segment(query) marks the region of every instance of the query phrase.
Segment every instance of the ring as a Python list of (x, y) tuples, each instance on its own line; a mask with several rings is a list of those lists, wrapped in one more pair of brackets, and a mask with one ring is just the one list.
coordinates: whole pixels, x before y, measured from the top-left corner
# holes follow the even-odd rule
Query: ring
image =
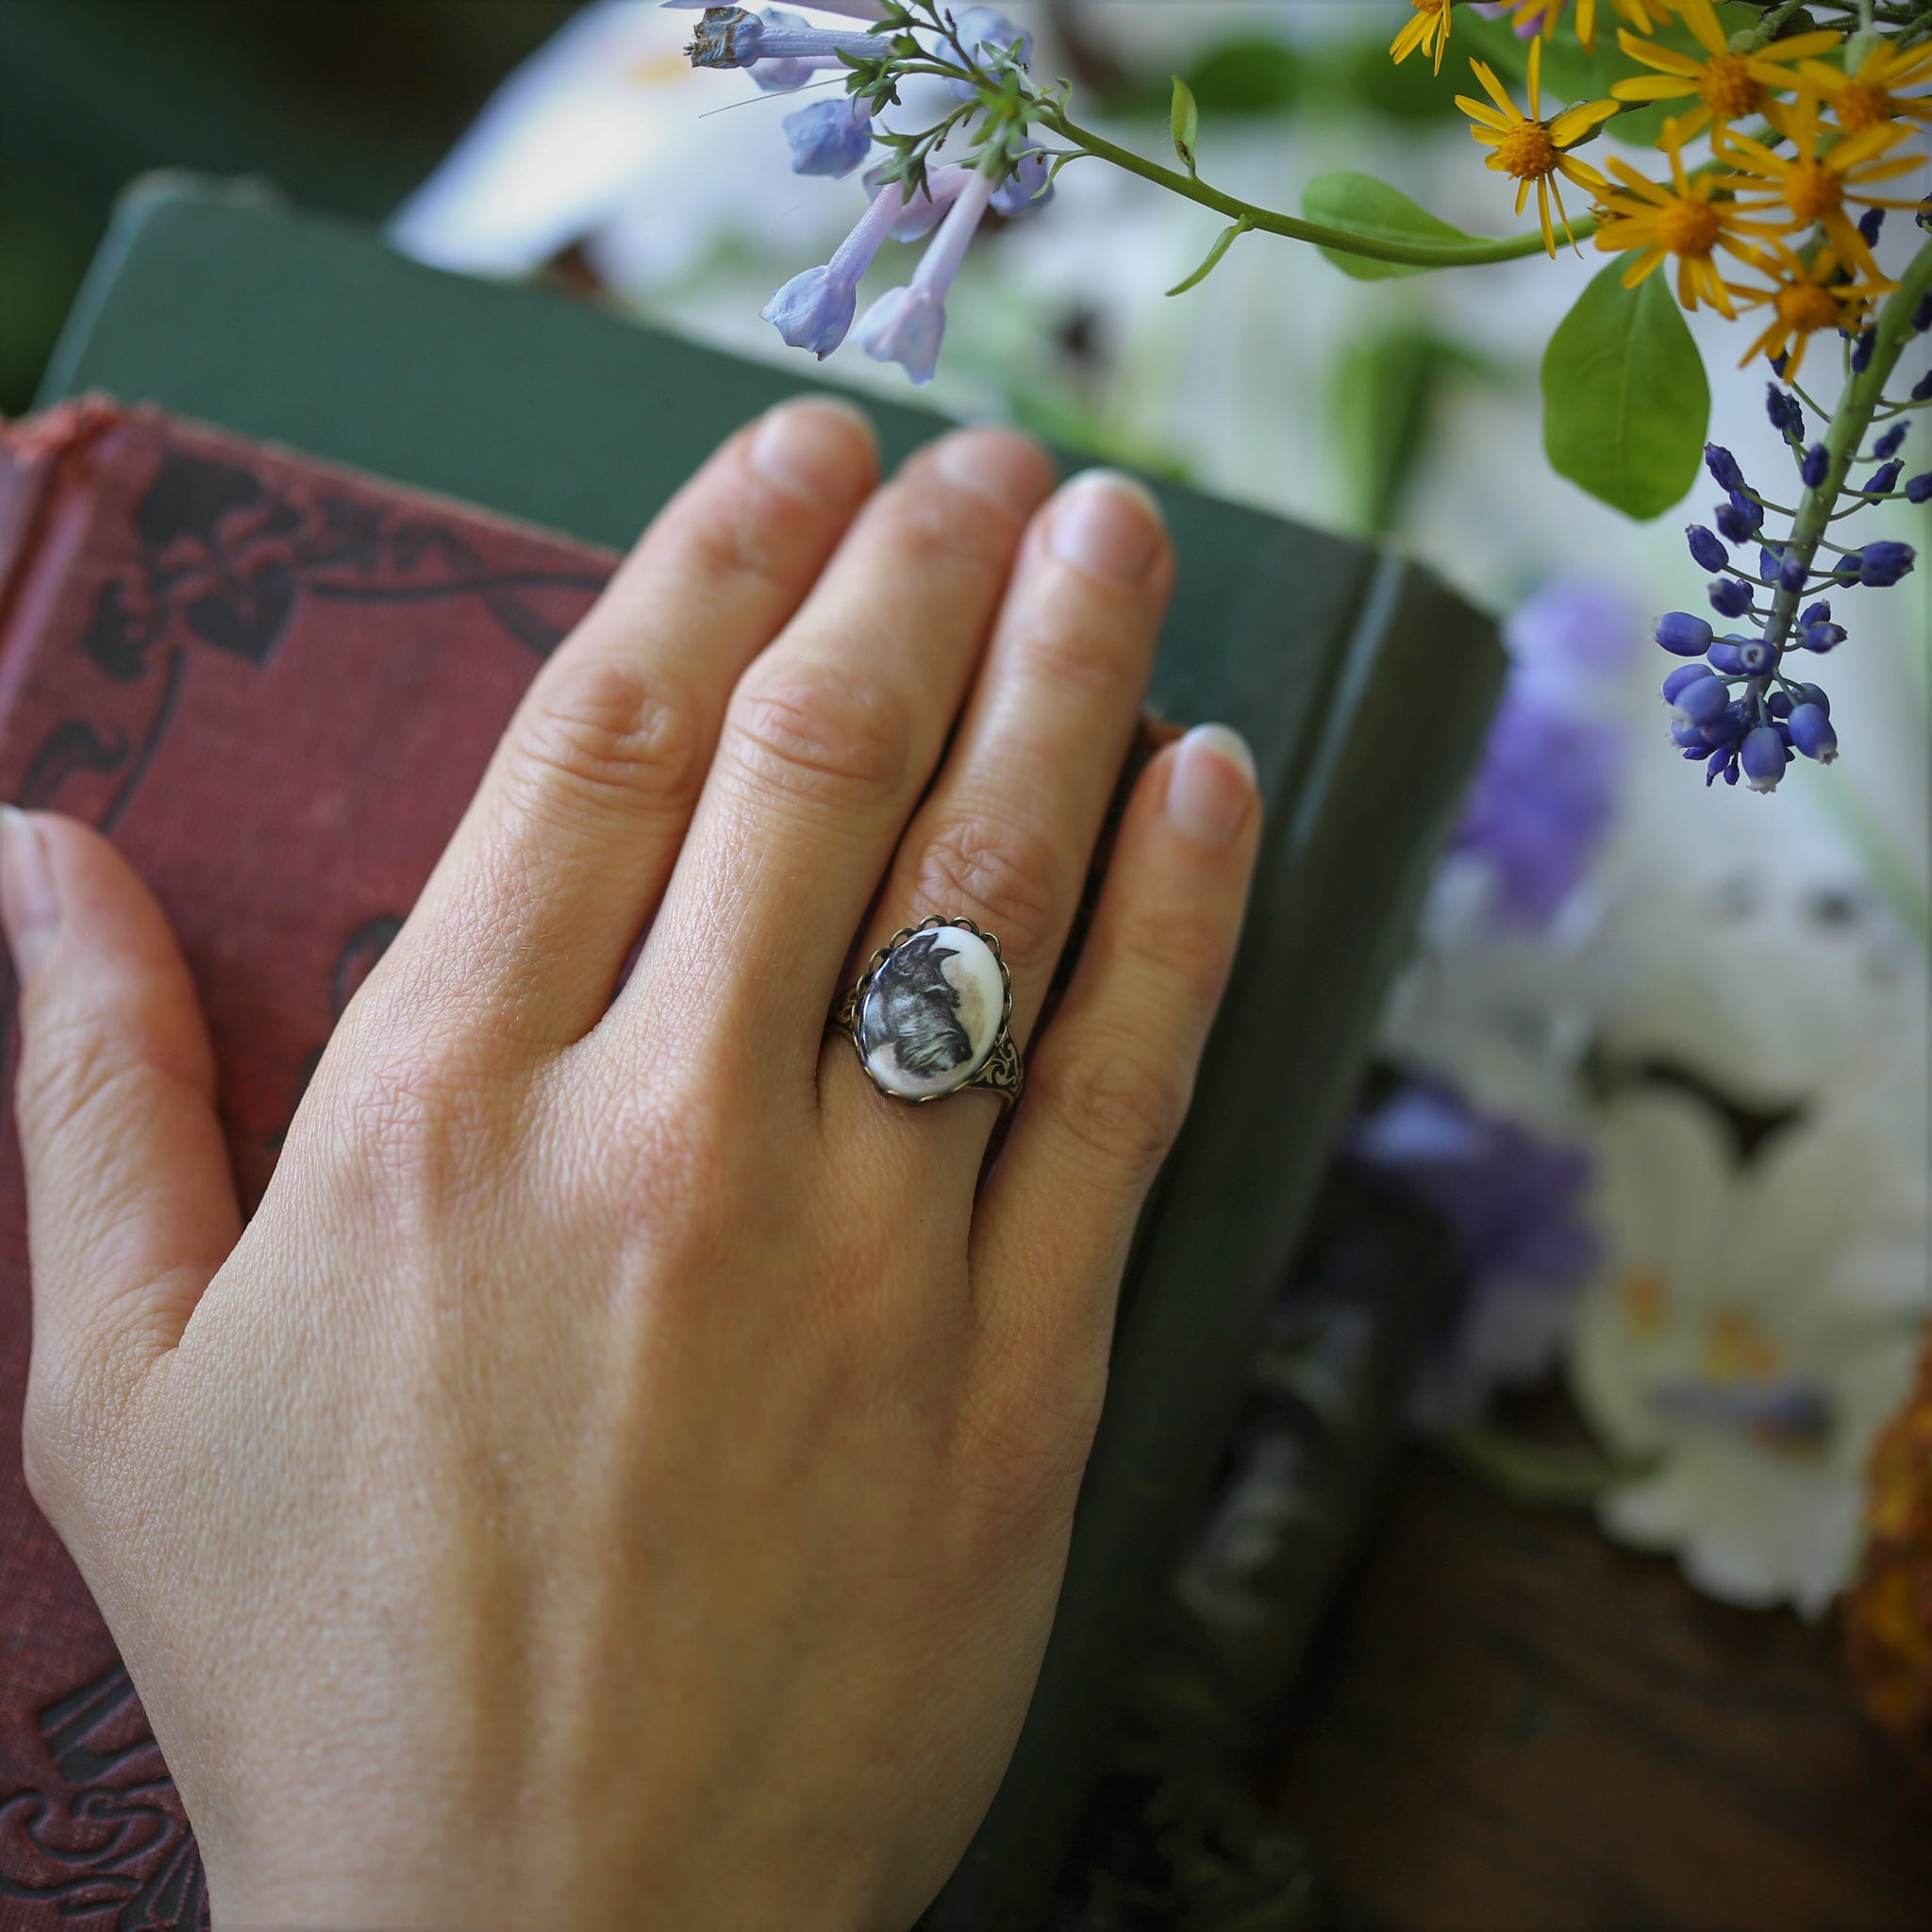
[(874, 953), (863, 974), (834, 1008), (829, 1025), (850, 1037), (862, 1068), (880, 1092), (907, 1104), (924, 1104), (972, 1090), (992, 1091), (1008, 1106), (1018, 1100), (1024, 1082), (1024, 1061), (1008, 1029), (1012, 1003), (1010, 976), (997, 939), (970, 921), (935, 916), (899, 932)]

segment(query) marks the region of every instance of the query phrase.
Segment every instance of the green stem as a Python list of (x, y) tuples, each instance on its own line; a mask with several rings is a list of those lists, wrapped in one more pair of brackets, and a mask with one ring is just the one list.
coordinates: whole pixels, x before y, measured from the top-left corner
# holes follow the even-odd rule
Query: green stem
[[(1798, 556), (1808, 573), (1824, 535), (1887, 383), (1914, 333), (1912, 317), (1932, 288), (1932, 241), (1923, 244), (1878, 314), (1873, 354), (1865, 369), (1847, 383), (1826, 435), (1827, 471), (1820, 486), (1802, 494), (1788, 548)], [(1810, 591), (1779, 590), (1774, 596), (1766, 634), (1767, 641), (1781, 648), (1791, 634), (1799, 606)]]
[[(1225, 193), (1184, 173), (1162, 166), (1078, 125), (1057, 108), (1041, 117), (1057, 134), (1087, 153), (1254, 228), (1348, 254), (1411, 266), (1435, 269), (1510, 260), (1543, 252), (1542, 237), (1537, 231), (1512, 239), (1452, 244), (1385, 241), (1271, 210)], [(1593, 215), (1572, 221), (1571, 231), (1579, 242), (1594, 233), (1597, 224)]]

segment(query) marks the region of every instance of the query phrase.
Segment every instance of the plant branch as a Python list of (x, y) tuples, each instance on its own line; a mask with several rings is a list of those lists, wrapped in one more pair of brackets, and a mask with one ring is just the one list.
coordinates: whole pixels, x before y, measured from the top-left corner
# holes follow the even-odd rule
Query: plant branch
[[(1532, 231), (1521, 237), (1459, 244), (1384, 241), (1273, 210), (1225, 193), (1184, 173), (1154, 162), (1072, 122), (1061, 109), (1052, 108), (1041, 116), (1044, 124), (1082, 151), (1245, 225), (1249, 229), (1265, 231), (1340, 252), (1414, 267), (1435, 269), (1504, 261), (1543, 253), (1541, 234)], [(1594, 233), (1597, 224), (1592, 215), (1572, 221), (1571, 231), (1578, 242)]]

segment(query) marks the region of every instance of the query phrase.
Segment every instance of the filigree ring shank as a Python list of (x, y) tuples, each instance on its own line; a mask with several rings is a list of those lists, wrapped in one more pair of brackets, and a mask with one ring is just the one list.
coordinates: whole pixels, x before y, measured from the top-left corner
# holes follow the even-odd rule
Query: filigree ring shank
[(993, 1092), (1008, 1106), (1018, 1099), (1024, 1081), (1024, 1063), (1009, 1030), (1012, 1000), (1009, 974), (996, 938), (967, 920), (934, 916), (898, 933), (874, 953), (864, 973), (833, 1010), (829, 1024), (851, 1039), (862, 1069), (882, 1094), (917, 1106), (973, 1090)]

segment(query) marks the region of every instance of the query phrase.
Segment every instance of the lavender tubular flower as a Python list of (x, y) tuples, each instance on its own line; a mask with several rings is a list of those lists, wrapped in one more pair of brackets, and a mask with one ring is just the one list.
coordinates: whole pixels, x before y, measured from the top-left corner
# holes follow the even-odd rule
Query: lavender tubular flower
[[(955, 18), (955, 36), (972, 64), (982, 65), (987, 56), (1012, 51), (1023, 65), (1031, 58), (1032, 38), (996, 8), (985, 6), (970, 6), (959, 9)], [(953, 79), (946, 84), (957, 98), (967, 101), (975, 97), (977, 90), (972, 83)]]
[(1658, 619), (1654, 631), (1655, 641), (1673, 655), (1687, 657), (1700, 657), (1710, 645), (1713, 636), (1712, 626), (1704, 618), (1686, 612), (1671, 612)]
[(859, 324), (857, 339), (861, 349), (874, 360), (899, 362), (916, 386), (929, 384), (935, 373), (945, 328), (945, 301), (969, 245), (991, 204), (992, 180), (982, 169), (974, 171), (922, 258), (909, 285), (886, 291), (873, 306)]
[(1724, 570), (1730, 563), (1729, 554), (1712, 531), (1706, 526), (1694, 525), (1687, 527), (1686, 538), (1691, 558), (1701, 568), (1710, 571)]
[(896, 183), (882, 190), (827, 264), (807, 270), (783, 286), (762, 310), (762, 317), (775, 326), (788, 345), (810, 351), (822, 360), (841, 345), (849, 331), (856, 312), (857, 288), (903, 208), (902, 192)]
[(1037, 147), (1023, 155), (1009, 176), (993, 194), (991, 208), (1007, 220), (1017, 220), (1041, 210), (1052, 201), (1056, 193), (1049, 164)]
[(1874, 474), (1863, 486), (1865, 493), (1875, 495), (1889, 494), (1896, 484), (1903, 468), (1902, 462), (1894, 460), (1886, 464)]
[(1710, 605), (1722, 615), (1731, 618), (1742, 617), (1751, 610), (1753, 602), (1751, 589), (1738, 578), (1721, 577), (1711, 581), (1708, 591)]
[(841, 54), (865, 55), (876, 50), (870, 36), (811, 25), (801, 16), (775, 8), (755, 15), (742, 8), (708, 8), (685, 51), (693, 67), (753, 69), (758, 85), (769, 91), (788, 91), (803, 84), (811, 73), (842, 66)]
[[(924, 192), (904, 203), (904, 210), (890, 232), (892, 240), (905, 242), (920, 240), (939, 225), (958, 199), (974, 170), (964, 166), (927, 171)], [(877, 194), (885, 185), (883, 169), (870, 172), (862, 179), (869, 193)]]
[(1707, 443), (1705, 447), (1706, 465), (1713, 480), (1728, 493), (1742, 491), (1748, 487), (1738, 461), (1730, 450), (1715, 443)]
[(1750, 790), (1760, 792), (1774, 791), (1783, 777), (1790, 754), (1779, 732), (1774, 726), (1760, 726), (1750, 731), (1744, 738), (1739, 756), (1745, 779)]
[[(1902, 542), (1884, 541), (1868, 545), (1856, 556), (1858, 581), (1867, 588), (1890, 588), (1913, 570), (1916, 554), (1912, 546)], [(1846, 565), (1854, 564), (1855, 557), (1849, 556), (1843, 560)]]
[(1824, 709), (1815, 704), (1807, 703), (1796, 706), (1791, 712), (1789, 724), (1795, 748), (1806, 757), (1823, 764), (1834, 762), (1838, 755), (1838, 742), (1835, 731)]
[(792, 172), (804, 175), (843, 178), (861, 165), (872, 148), (873, 106), (869, 101), (841, 98), (815, 103), (785, 116), (782, 125), (791, 146)]

